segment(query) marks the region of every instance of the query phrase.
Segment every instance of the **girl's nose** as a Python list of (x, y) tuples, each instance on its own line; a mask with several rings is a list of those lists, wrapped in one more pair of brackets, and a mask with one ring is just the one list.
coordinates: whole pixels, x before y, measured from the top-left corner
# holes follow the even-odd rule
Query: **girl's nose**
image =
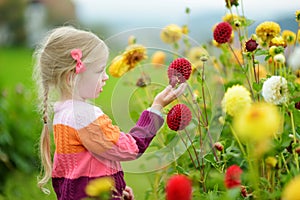
[(103, 81), (104, 79), (105, 81), (109, 79), (109, 77), (107, 73), (105, 73), (103, 77)]

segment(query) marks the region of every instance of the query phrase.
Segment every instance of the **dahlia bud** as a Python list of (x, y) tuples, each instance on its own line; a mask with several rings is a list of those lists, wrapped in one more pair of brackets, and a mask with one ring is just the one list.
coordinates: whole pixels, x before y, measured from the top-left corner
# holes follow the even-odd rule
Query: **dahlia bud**
[(129, 35), (128, 41), (128, 45), (132, 45), (136, 43), (136, 37), (132, 35), (130, 37)]
[(300, 155), (300, 146), (299, 146), (295, 148), (295, 152)]
[(220, 142), (216, 142), (214, 145), (214, 146), (218, 151), (222, 151), (224, 148), (224, 147)]
[(243, 197), (247, 197), (248, 196), (247, 191), (245, 186), (241, 186), (241, 194)]
[(183, 58), (177, 58), (171, 63), (168, 69), (168, 77), (173, 88), (177, 83), (182, 83), (187, 82), (185, 81), (189, 79), (192, 69), (191, 64), (187, 59)]
[(258, 44), (255, 40), (251, 39), (247, 41), (245, 45), (246, 45), (246, 49), (248, 52), (252, 52), (256, 50), (258, 45)]
[(300, 110), (300, 102), (296, 102), (298, 103), (295, 103), (295, 108), (299, 110)]
[(267, 157), (265, 160), (265, 164), (266, 162), (267, 167), (271, 168), (275, 168), (278, 162), (276, 158), (271, 156)]
[(241, 25), (241, 24), (240, 20), (235, 20), (234, 23), (235, 28), (236, 27), (240, 27)]
[(226, 4), (227, 9), (228, 8), (232, 8), (230, 7), (235, 6), (237, 7), (239, 5), (238, 0), (225, 0)]
[(178, 104), (173, 107), (172, 107), (167, 116), (167, 124), (170, 129), (175, 131), (182, 130), (189, 124), (192, 118), (192, 115), (190, 109), (184, 104)]
[(202, 62), (206, 62), (208, 60), (208, 56), (204, 55), (203, 54), (200, 58), (200, 59)]
[(232, 30), (232, 26), (227, 22), (222, 22), (218, 24), (215, 28), (213, 34), (213, 38), (214, 36), (215, 41), (221, 44), (229, 42), (231, 38)]
[(280, 54), (275, 55), (274, 57), (274, 61), (280, 63), (285, 63), (285, 56), (284, 55), (280, 53)]
[(295, 14), (296, 18), (296, 20), (295, 18), (296, 22), (300, 23), (300, 10), (297, 10)]

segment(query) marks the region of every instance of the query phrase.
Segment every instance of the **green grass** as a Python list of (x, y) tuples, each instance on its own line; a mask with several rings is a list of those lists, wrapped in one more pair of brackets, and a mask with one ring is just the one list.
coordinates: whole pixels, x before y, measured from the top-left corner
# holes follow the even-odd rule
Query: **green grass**
[(52, 189), (50, 183), (48, 188), (52, 190), (51, 191), (50, 195), (47, 195), (43, 193), (37, 188), (36, 181), (36, 174), (27, 174), (16, 171), (11, 174), (11, 176), (6, 183), (4, 194), (5, 195), (0, 195), (0, 200), (7, 200), (26, 199), (38, 200), (42, 199), (47, 200), (55, 200), (56, 198), (55, 194)]
[[(33, 89), (34, 83), (32, 79), (33, 60), (32, 57), (33, 50), (24, 48), (0, 48), (0, 89), (14, 90), (17, 85), (21, 83), (26, 89)], [(13, 172), (7, 172), (11, 175), (5, 185), (4, 195), (0, 196), (0, 200), (30, 199), (50, 199), (48, 200), (56, 199), (53, 191), (49, 196), (42, 193), (36, 186), (36, 177), (37, 171), (33, 174), (27, 174), (17, 171)], [(149, 177), (151, 178), (154, 174), (142, 174), (126, 173), (125, 171), (125, 179), (128, 185), (133, 188), (136, 199), (140, 200), (145, 199), (145, 193), (150, 188)], [(100, 105), (105, 113), (112, 117), (111, 104), (111, 97), (118, 79), (111, 77), (104, 89), (104, 91), (96, 101), (97, 105)], [(48, 185), (51, 189), (51, 184)], [(32, 120), (38, 120), (37, 118)]]
[(17, 84), (21, 83), (26, 86), (30, 87), (33, 85), (32, 76), (32, 70), (33, 66), (32, 59), (32, 52), (34, 52), (30, 49), (24, 48), (0, 48), (0, 85), (5, 87), (8, 88), (12, 88), (16, 86)]

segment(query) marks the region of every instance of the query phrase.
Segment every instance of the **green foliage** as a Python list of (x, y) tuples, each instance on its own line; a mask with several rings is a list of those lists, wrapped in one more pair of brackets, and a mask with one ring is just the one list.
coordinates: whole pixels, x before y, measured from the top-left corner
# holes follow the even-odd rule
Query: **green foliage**
[[(41, 126), (36, 111), (36, 105), (33, 104), (34, 100), (34, 97), (32, 93), (21, 85), (17, 85), (16, 90), (9, 90), (1, 89), (0, 102), (0, 181), (5, 184), (6, 179), (10, 177), (10, 174), (15, 170), (25, 173), (32, 173), (37, 170), (38, 163), (37, 150), (36, 145), (38, 141), (37, 140)], [(3, 191), (4, 184), (1, 185), (0, 192)]]
[(36, 181), (37, 173), (28, 174), (17, 170), (13, 170), (15, 171), (9, 173), (9, 179), (6, 180), (5, 187), (3, 193), (0, 193), (0, 200), (9, 200), (24, 199), (41, 200), (39, 199), (55, 200), (56, 196), (50, 184), (49, 183), (47, 187), (50, 189), (51, 193), (48, 195), (44, 194), (41, 190), (37, 189)]

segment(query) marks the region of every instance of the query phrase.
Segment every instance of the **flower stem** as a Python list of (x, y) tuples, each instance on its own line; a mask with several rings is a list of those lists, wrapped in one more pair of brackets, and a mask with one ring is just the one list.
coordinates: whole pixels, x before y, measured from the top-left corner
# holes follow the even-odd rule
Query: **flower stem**
[[(189, 91), (192, 97), (193, 104), (196, 106), (198, 112), (197, 116), (199, 124), (203, 124), (204, 126), (205, 122), (205, 119), (201, 110), (199, 107), (194, 95), (192, 90), (189, 84), (187, 84), (188, 91)], [(200, 115), (202, 119), (202, 123), (199, 122), (201, 122), (200, 117)]]
[(287, 165), (286, 161), (282, 152), (281, 151), (281, 156), (284, 166), (286, 169), (288, 173), (289, 175), (290, 173), (290, 172)]
[(259, 166), (257, 157), (253, 154), (253, 147), (250, 143), (246, 144), (247, 152), (247, 156), (249, 167), (249, 169), (251, 177), (252, 184), (256, 194), (256, 199), (261, 199), (261, 196), (259, 186), (259, 181), (258, 166), (258, 164)]
[(238, 137), (239, 136), (237, 136), (235, 131), (231, 125), (230, 123), (229, 126), (233, 135), (238, 143), (239, 146), (242, 153), (245, 158), (247, 157), (247, 155), (242, 144), (241, 143)]
[[(293, 112), (291, 111), (290, 113), (291, 121), (293, 136), (293, 141), (294, 145), (297, 143), (296, 134), (294, 121)], [(296, 168), (298, 172), (299, 170), (299, 166), (298, 155), (294, 147), (293, 146), (293, 151), (294, 157), (296, 164)]]
[(197, 167), (191, 154), (190, 150), (188, 148), (187, 143), (183, 140), (185, 139), (181, 136), (180, 132), (178, 135), (179, 135), (186, 148), (190, 158), (196, 170), (197, 168)]
[[(244, 74), (245, 76), (251, 92), (252, 97), (254, 100), (254, 95), (251, 83), (250, 82), (249, 78), (245, 72)], [(243, 69), (243, 67), (236, 55), (233, 49), (230, 44), (227, 45), (231, 48), (230, 49), (232, 52), (240, 67)]]

